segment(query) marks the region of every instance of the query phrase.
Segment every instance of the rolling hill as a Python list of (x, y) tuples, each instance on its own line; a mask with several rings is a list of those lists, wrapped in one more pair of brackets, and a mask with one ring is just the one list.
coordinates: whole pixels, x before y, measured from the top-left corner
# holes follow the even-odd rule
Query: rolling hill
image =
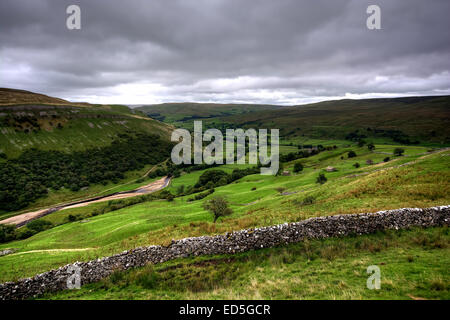
[(244, 115), (258, 111), (279, 110), (282, 106), (270, 105), (238, 104), (199, 103), (183, 102), (185, 103), (167, 103), (143, 106), (135, 109), (143, 112), (153, 118), (169, 123), (176, 124), (180, 126), (188, 126), (194, 120), (200, 120), (235, 115)]
[(64, 100), (26, 91), (10, 89), (0, 89), (0, 152), (11, 158), (17, 157), (24, 151), (30, 148), (36, 148), (42, 150), (57, 150), (66, 152), (86, 150), (90, 148), (110, 145), (120, 134), (131, 134), (135, 133), (156, 134), (167, 140), (173, 128), (169, 125), (147, 117), (141, 112), (132, 110), (125, 106), (113, 105), (93, 105), (85, 103), (72, 103)]
[(367, 137), (381, 142), (387, 140), (393, 142), (410, 144), (415, 142), (424, 143), (432, 143), (440, 145), (450, 145), (450, 96), (430, 96), (428, 97), (385, 98), (381, 99), (346, 100), (329, 101), (311, 104), (280, 108), (276, 110), (271, 110), (248, 113), (244, 115), (234, 115), (223, 117), (209, 121), (209, 126), (225, 123), (239, 127), (268, 128), (280, 128), (282, 136), (293, 139), (301, 137), (343, 139), (347, 138), (354, 140)]

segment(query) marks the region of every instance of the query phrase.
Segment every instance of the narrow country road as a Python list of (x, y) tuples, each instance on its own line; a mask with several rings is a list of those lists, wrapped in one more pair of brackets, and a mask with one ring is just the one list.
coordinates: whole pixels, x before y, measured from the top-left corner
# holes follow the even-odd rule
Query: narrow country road
[(0, 224), (12, 224), (18, 227), (22, 226), (33, 220), (60, 210), (86, 206), (93, 203), (103, 202), (112, 200), (129, 198), (151, 193), (161, 190), (169, 185), (171, 178), (166, 176), (158, 180), (134, 190), (130, 191), (120, 192), (104, 196), (87, 199), (66, 204), (45, 209), (29, 212), (8, 218), (0, 221)]

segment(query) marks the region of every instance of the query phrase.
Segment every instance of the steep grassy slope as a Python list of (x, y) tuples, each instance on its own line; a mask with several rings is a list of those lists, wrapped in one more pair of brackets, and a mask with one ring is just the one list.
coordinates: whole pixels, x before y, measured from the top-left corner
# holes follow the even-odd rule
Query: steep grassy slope
[[(150, 265), (126, 272), (118, 271), (101, 282), (87, 285), (79, 290), (69, 290), (55, 294), (49, 294), (40, 298), (51, 299), (408, 299), (450, 299), (450, 275), (446, 267), (450, 264), (450, 236), (448, 227), (426, 229), (380, 232), (373, 235), (335, 239), (306, 241), (302, 243), (234, 255), (181, 259), (154, 266)], [(366, 286), (368, 275), (366, 271), (369, 265), (378, 265), (381, 272), (381, 290), (369, 290)]]
[(256, 112), (210, 120), (209, 123), (227, 123), (238, 127), (242, 126), (256, 128), (280, 128), (283, 136), (295, 139), (303, 137), (315, 138), (344, 139), (348, 134), (358, 130), (357, 135), (378, 139), (378, 142), (389, 141), (418, 140), (422, 143), (450, 144), (450, 96), (426, 97), (350, 100), (329, 101), (306, 105), (287, 107), (274, 110)]
[[(17, 214), (16, 209), (29, 210), (98, 194), (108, 190), (116, 190), (116, 186), (139, 179), (154, 165), (154, 161), (145, 162), (133, 167), (131, 172), (124, 172), (109, 180), (95, 179), (84, 186), (79, 185), (87, 178), (86, 174), (78, 175), (72, 170), (71, 179), (66, 171), (57, 172), (62, 162), (49, 160), (54, 151), (62, 152), (60, 159), (67, 156), (75, 159), (85, 151), (87, 155), (100, 154), (114, 143), (144, 136), (158, 136), (169, 149), (169, 138), (173, 127), (150, 118), (138, 111), (134, 111), (125, 106), (115, 105), (93, 105), (85, 103), (73, 103), (60, 99), (26, 91), (10, 89), (0, 89), (0, 161), (2, 176), (0, 183), (0, 202), (12, 204), (0, 209), (0, 217), (4, 218)], [(108, 167), (117, 172), (121, 168), (128, 168), (129, 162), (116, 166), (127, 153), (126, 146), (121, 149), (122, 156), (113, 156), (114, 147), (110, 156), (92, 162), (106, 169), (97, 173), (105, 178), (110, 171)], [(49, 166), (43, 170), (56, 175), (54, 181), (67, 182), (53, 188), (51, 183), (43, 183), (45, 172), (38, 177), (37, 172), (39, 166)], [(20, 159), (30, 153), (30, 149), (36, 149), (47, 152), (48, 156), (44, 153), (34, 152), (31, 161)], [(82, 161), (68, 161), (62, 168), (73, 166), (79, 168)], [(27, 190), (28, 195), (19, 195), (16, 189)], [(139, 150), (147, 150), (149, 146), (148, 142)], [(136, 164), (137, 158), (133, 160), (127, 159)]]
[(72, 104), (66, 101), (37, 94), (19, 91), (2, 89), (0, 93), (0, 101), (9, 101), (9, 105), (0, 105), (0, 153), (4, 153), (9, 157), (16, 157), (25, 150), (31, 148), (37, 148), (43, 150), (58, 150), (66, 152), (84, 150), (94, 147), (108, 146), (120, 134), (144, 133), (157, 134), (168, 140), (172, 127), (149, 118), (139, 112), (133, 111), (125, 106), (106, 105)]
[[(406, 155), (384, 163), (385, 154), (379, 154), (354, 146), (350, 148), (341, 147), (301, 160), (305, 168), (300, 174), (288, 176), (262, 176), (258, 174), (245, 177), (231, 184), (217, 188), (214, 194), (227, 196), (234, 211), (233, 215), (213, 224), (211, 215), (202, 208), (202, 200), (187, 202), (188, 196), (177, 198), (172, 202), (157, 200), (139, 204), (93, 217), (92, 211), (108, 204), (97, 204), (85, 207), (61, 211), (42, 218), (53, 223), (66, 220), (65, 224), (39, 233), (28, 239), (0, 245), (0, 250), (7, 248), (16, 248), (17, 252), (0, 258), (0, 282), (32, 275), (77, 260), (87, 260), (120, 252), (137, 246), (168, 243), (173, 239), (219, 233), (246, 228), (296, 221), (316, 216), (375, 211), (404, 207), (423, 207), (450, 204), (450, 173), (448, 165), (449, 150), (434, 154), (421, 155), (427, 148), (405, 147)], [(199, 172), (193, 172), (174, 179), (170, 188), (173, 193), (181, 183), (187, 186), (196, 182)], [(329, 180), (323, 185), (315, 183), (319, 173), (324, 173)], [(85, 221), (67, 222), (68, 214), (80, 216)], [(346, 155), (350, 149), (355, 150), (358, 156), (349, 160)], [(332, 164), (339, 171), (328, 173), (323, 169)], [(371, 165), (365, 164), (368, 158), (379, 164)], [(282, 195), (277, 191), (279, 187), (285, 188), (286, 194)], [(303, 201), (309, 196), (314, 200), (308, 204)], [(360, 162), (361, 168), (352, 167), (355, 162)], [(285, 165), (290, 170), (294, 163)]]

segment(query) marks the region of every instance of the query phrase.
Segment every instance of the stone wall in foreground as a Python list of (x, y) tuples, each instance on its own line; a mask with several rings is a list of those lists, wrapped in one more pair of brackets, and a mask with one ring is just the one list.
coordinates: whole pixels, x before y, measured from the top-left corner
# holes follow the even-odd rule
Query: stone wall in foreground
[(23, 299), (36, 296), (45, 292), (68, 289), (67, 281), (70, 276), (73, 280), (72, 273), (74, 269), (80, 270), (80, 279), (81, 285), (97, 281), (109, 275), (116, 270), (123, 270), (143, 266), (149, 263), (161, 263), (173, 259), (183, 257), (216, 254), (234, 253), (298, 242), (306, 238), (311, 239), (316, 239), (345, 236), (351, 234), (367, 234), (386, 229), (402, 229), (414, 226), (427, 227), (449, 225), (450, 219), (450, 206), (423, 208), (408, 208), (371, 213), (340, 215), (312, 218), (299, 222), (246, 230), (214, 236), (208, 236), (189, 238), (174, 241), (168, 246), (153, 246), (137, 248), (115, 255), (87, 262), (78, 262), (25, 279), (19, 281), (0, 284), (0, 299)]

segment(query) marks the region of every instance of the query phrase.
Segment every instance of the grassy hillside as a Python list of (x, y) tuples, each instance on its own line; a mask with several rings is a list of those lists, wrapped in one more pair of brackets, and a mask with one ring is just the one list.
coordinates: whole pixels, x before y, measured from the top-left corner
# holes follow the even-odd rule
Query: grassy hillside
[(239, 127), (266, 128), (279, 128), (283, 137), (297, 140), (306, 137), (312, 138), (343, 139), (352, 133), (355, 140), (361, 137), (367, 137), (380, 143), (390, 141), (403, 143), (409, 139), (411, 143), (417, 141), (422, 144), (450, 145), (450, 96), (431, 96), (427, 97), (393, 98), (381, 99), (347, 100), (329, 101), (305, 105), (286, 107), (273, 110), (254, 112), (243, 115), (228, 116), (207, 121), (209, 127), (220, 126), (224, 123)]
[[(307, 241), (297, 244), (233, 255), (180, 259), (155, 266), (151, 265), (127, 272), (119, 271), (98, 283), (86, 285), (79, 290), (70, 290), (41, 297), (47, 299), (409, 299), (450, 299), (450, 276), (446, 268), (450, 262), (450, 237), (448, 227), (425, 229), (417, 229), (396, 232), (391, 231), (357, 237)], [(381, 271), (381, 290), (369, 290), (366, 286), (367, 275), (366, 268), (371, 265), (378, 265)]]
[[(144, 113), (132, 110), (126, 106), (116, 105), (93, 105), (85, 103), (73, 103), (60, 99), (26, 91), (11, 89), (0, 89), (0, 163), (1, 167), (0, 196), (0, 215), (1, 219), (17, 214), (18, 209), (29, 210), (98, 194), (110, 190), (116, 190), (118, 186), (138, 180), (155, 164), (153, 160), (160, 150), (165, 155), (162, 149), (153, 149), (154, 155), (149, 150), (150, 145), (144, 136), (158, 136), (169, 149), (169, 138), (173, 127), (147, 117)], [(126, 159), (126, 154), (130, 155), (132, 143), (127, 144), (127, 139), (134, 141), (141, 139), (140, 147), (133, 146), (138, 152), (134, 152), (134, 158), (141, 151), (150, 152), (138, 159)], [(91, 158), (91, 165), (82, 165), (87, 158)], [(103, 159), (94, 159), (93, 155), (98, 155)], [(91, 171), (91, 178), (87, 172), (89, 166)], [(120, 150), (122, 155), (114, 155)], [(92, 174), (97, 174), (98, 178), (93, 178)], [(84, 166), (82, 175), (79, 170)], [(128, 161), (120, 165), (119, 161)]]
[(8, 105), (0, 104), (0, 153), (6, 154), (10, 158), (16, 157), (28, 148), (37, 148), (41, 150), (57, 150), (66, 152), (84, 150), (95, 147), (107, 146), (121, 134), (143, 133), (156, 134), (168, 140), (172, 127), (147, 117), (142, 113), (130, 110), (127, 106), (106, 105), (72, 104), (66, 101), (37, 94), (7, 89), (0, 89), (0, 102), (9, 101)]
[[(427, 155), (426, 148), (405, 147), (405, 156), (395, 157), (389, 162), (382, 162), (388, 152), (394, 150), (389, 146), (376, 145), (374, 153), (363, 147), (340, 145), (337, 149), (326, 151), (312, 157), (300, 160), (306, 168), (300, 173), (289, 176), (262, 176), (258, 174), (248, 176), (228, 185), (216, 188), (214, 193), (206, 198), (216, 195), (227, 196), (234, 211), (232, 215), (214, 224), (211, 215), (202, 208), (203, 200), (188, 202), (189, 196), (177, 197), (174, 201), (154, 200), (141, 203), (100, 215), (91, 215), (95, 211), (112, 204), (96, 204), (85, 207), (60, 211), (40, 219), (56, 224), (64, 221), (64, 224), (39, 233), (28, 239), (1, 244), (0, 249), (15, 248), (17, 252), (0, 258), (0, 281), (21, 278), (78, 260), (87, 260), (120, 252), (137, 246), (168, 243), (173, 239), (194, 236), (218, 234), (233, 230), (297, 221), (315, 216), (376, 211), (404, 207), (423, 207), (448, 204), (450, 200), (450, 173), (448, 165), (449, 150)], [(197, 180), (200, 172), (196, 171), (174, 179), (169, 190), (174, 194), (180, 185), (193, 185)], [(329, 180), (324, 184), (315, 183), (319, 173), (324, 173)], [(79, 216), (79, 221), (71, 222), (66, 219), (70, 214)], [(348, 159), (346, 154), (353, 149), (358, 157)], [(336, 168), (336, 172), (326, 173), (325, 168), (330, 165)], [(287, 170), (292, 170), (293, 162), (284, 164)], [(352, 165), (357, 162), (361, 164), (358, 169)], [(382, 154), (375, 153), (377, 149), (384, 150)], [(365, 162), (371, 160), (376, 164), (370, 165)], [(285, 188), (282, 195), (277, 188)], [(306, 198), (313, 199), (305, 203)], [(224, 170), (232, 170), (226, 166)]]

